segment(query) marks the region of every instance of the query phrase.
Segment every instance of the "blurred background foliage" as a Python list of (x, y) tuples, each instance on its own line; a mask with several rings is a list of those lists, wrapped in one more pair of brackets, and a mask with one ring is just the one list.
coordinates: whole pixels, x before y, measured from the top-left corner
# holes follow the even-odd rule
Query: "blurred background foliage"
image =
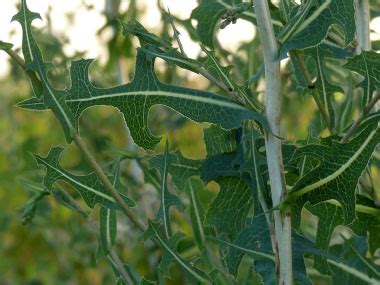
[[(96, 235), (83, 216), (66, 208), (51, 196), (41, 198), (37, 209), (31, 208), (36, 195), (23, 180), (27, 179), (39, 183), (44, 171), (38, 168), (30, 153), (46, 154), (51, 146), (64, 144), (64, 137), (58, 122), (51, 112), (34, 113), (16, 108), (14, 104), (31, 95), (28, 79), (21, 69), (11, 62), (9, 75), (1, 79), (0, 86), (0, 285), (27, 284), (114, 284), (114, 276), (104, 257), (97, 260), (95, 253), (98, 247)], [(157, 206), (157, 192), (151, 184), (146, 182), (132, 157), (138, 153), (126, 131), (122, 117), (114, 108), (98, 107), (86, 111), (80, 122), (81, 133), (93, 152), (106, 169), (111, 161), (123, 155), (122, 171), (123, 183), (128, 186), (130, 195), (139, 203), (142, 216), (153, 217)], [(176, 43), (172, 38), (172, 31), (165, 8), (160, 1), (146, 1), (145, 10), (136, 4), (137, 0), (131, 0), (121, 9), (121, 0), (107, 0), (104, 9), (105, 25), (98, 31), (99, 36), (111, 30), (112, 34), (107, 44), (108, 56), (105, 63), (95, 62), (91, 68), (91, 78), (96, 86), (112, 86), (126, 82), (132, 78), (137, 42), (134, 38), (122, 36), (119, 20), (139, 19), (149, 9), (158, 6), (162, 13), (162, 18), (153, 32)], [(297, 90), (289, 62), (285, 60), (282, 66), (283, 82), (283, 133), (288, 141), (306, 139), (310, 132), (323, 133), (316, 107), (310, 96)], [(205, 158), (205, 145), (203, 139), (203, 126), (186, 120), (171, 110), (158, 106), (150, 113), (151, 127), (154, 133), (163, 135), (169, 139), (171, 149), (179, 149), (186, 158)], [(148, 242), (145, 246), (125, 218), (119, 217), (117, 250), (123, 258), (135, 266), (142, 275), (154, 277), (160, 254)], [(51, 29), (52, 18), (47, 13), (44, 17), (45, 27), (34, 31), (46, 59), (53, 62), (56, 67), (49, 76), (56, 87), (63, 88), (69, 85), (68, 69), (71, 60), (86, 56), (78, 52), (69, 58), (65, 54), (64, 49), (68, 39), (54, 34)], [(230, 53), (220, 42), (215, 51), (217, 58), (225, 65), (233, 65), (232, 75), (237, 82), (243, 83), (260, 69), (261, 61), (260, 41), (255, 36), (250, 42), (242, 44), (235, 53)], [(160, 61), (156, 68), (159, 78), (164, 82), (222, 93), (219, 89), (200, 77)], [(88, 173), (89, 169), (75, 148), (69, 146), (62, 159), (63, 165), (79, 173)], [(366, 175), (365, 184), (375, 188), (375, 196), (380, 199), (379, 159), (374, 159), (371, 175)], [(189, 35), (196, 41), (196, 34), (190, 20), (183, 20), (173, 15), (177, 26), (188, 31)], [(214, 196), (218, 185), (212, 184), (201, 195), (202, 203), (208, 203)], [(251, 85), (251, 91), (262, 99), (263, 88), (262, 79)], [(173, 278), (170, 284), (183, 284), (180, 275), (173, 266)], [(347, 98), (342, 94), (335, 94), (337, 106), (344, 103)], [(182, 254), (186, 256), (186, 250), (192, 246), (183, 241), (180, 245)], [(331, 81), (348, 74), (331, 72)], [(61, 185), (75, 197), (79, 196), (67, 186)], [(163, 144), (159, 144), (155, 152), (162, 152)], [(93, 6), (84, 2), (83, 6), (90, 10)], [(352, 108), (352, 117), (358, 114), (358, 110)], [(380, 46), (376, 40), (373, 47), (378, 50)], [(356, 99), (359, 94), (352, 94)], [(199, 52), (199, 57), (205, 56)]]

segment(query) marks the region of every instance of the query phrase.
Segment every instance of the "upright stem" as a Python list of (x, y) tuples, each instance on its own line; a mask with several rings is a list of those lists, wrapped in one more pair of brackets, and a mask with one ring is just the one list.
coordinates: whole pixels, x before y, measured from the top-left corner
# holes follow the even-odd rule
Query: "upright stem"
[(355, 15), (356, 21), (356, 28), (357, 40), (358, 44), (356, 52), (359, 54), (363, 51), (371, 51), (370, 32), (369, 25), (370, 21), (369, 0), (357, 0), (355, 1), (356, 5)]
[[(280, 62), (278, 58), (278, 46), (271, 21), (271, 17), (267, 1), (265, 0), (256, 0), (254, 6), (254, 10), (257, 17), (257, 24), (263, 49), (265, 68), (265, 104), (266, 114), (272, 133), (268, 133), (266, 137), (266, 150), (273, 205), (275, 207), (279, 206), (286, 191), (282, 156), (281, 145), (281, 141), (272, 134), (280, 135), (280, 115), (281, 111), (280, 96), (280, 86), (281, 82), (280, 71)], [(278, 210), (274, 211), (275, 231), (278, 250), (277, 253), (277, 267), (279, 276), (279, 284), (284, 285), (292, 285), (292, 265), (290, 209), (285, 209), (284, 214)]]

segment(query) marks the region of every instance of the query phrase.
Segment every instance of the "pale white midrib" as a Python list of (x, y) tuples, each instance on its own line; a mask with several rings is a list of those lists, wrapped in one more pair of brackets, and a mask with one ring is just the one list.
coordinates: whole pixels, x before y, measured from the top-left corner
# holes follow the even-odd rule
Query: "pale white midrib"
[(202, 224), (200, 217), (200, 215), (198, 209), (198, 205), (195, 198), (194, 190), (192, 186), (190, 179), (189, 181), (190, 191), (192, 203), (193, 203), (194, 211), (196, 218), (198, 226), (198, 227), (201, 237), (202, 242), (205, 242), (206, 239), (205, 236), (203, 229)]
[(380, 281), (375, 279), (371, 278), (365, 274), (345, 264), (337, 262), (333, 260), (329, 259), (327, 259), (327, 262), (343, 270), (360, 279), (373, 285), (380, 285)]
[(371, 98), (370, 97), (370, 78), (368, 69), (367, 60), (364, 54), (364, 61), (367, 81), (367, 91), (366, 106), (369, 103)]
[(161, 206), (163, 210), (163, 217), (165, 234), (167, 239), (170, 237), (169, 232), (169, 222), (167, 219), (166, 207), (165, 200), (166, 181), (167, 175), (166, 177), (167, 169), (167, 154), (166, 152), (164, 162), (164, 166), (161, 188)]
[(145, 50), (144, 48), (144, 52), (145, 51), (152, 54), (157, 56), (158, 57), (165, 59), (169, 59), (174, 61), (179, 62), (192, 67), (195, 68), (199, 67), (198, 66), (182, 59), (171, 56), (166, 55), (164, 54), (160, 54), (150, 50)]
[(95, 96), (87, 98), (75, 99), (70, 99), (65, 102), (85, 102), (102, 99), (112, 98), (116, 97), (131, 96), (141, 95), (148, 96), (158, 96), (171, 97), (188, 100), (201, 102), (209, 104), (214, 105), (236, 109), (243, 110), (247, 110), (246, 108), (235, 103), (211, 98), (201, 97), (194, 95), (185, 94), (181, 93), (170, 92), (157, 90), (158, 91), (147, 91), (143, 90), (141, 91), (134, 91), (118, 93), (102, 95)]
[(190, 166), (177, 163), (172, 163), (171, 166), (174, 166), (187, 169), (194, 170), (199, 170), (197, 169), (199, 168)]
[(41, 79), (43, 81), (44, 85), (47, 89), (50, 95), (58, 107), (60, 112), (63, 116), (66, 122), (70, 129), (70, 132), (75, 129), (72, 124), (67, 115), (65, 111), (62, 107), (59, 102), (56, 98), (53, 92), (50, 87), (49, 83), (45, 75), (43, 69), (42, 71), (40, 64), (42, 63), (39, 63), (38, 66)]
[(155, 236), (159, 241), (159, 242), (170, 254), (177, 262), (191, 274), (197, 278), (199, 280), (205, 282), (210, 283), (209, 280), (207, 280), (201, 276), (196, 272), (191, 269), (175, 252), (173, 252), (161, 238), (157, 231), (152, 227), (153, 230), (155, 234)]
[(230, 88), (234, 89), (234, 87), (230, 80), (229, 79), (224, 73), (221, 69), (219, 65), (216, 61), (214, 57), (213, 56), (209, 56), (216, 66), (219, 71), (222, 75), (224, 79), (229, 83), (227, 84), (231, 87)]
[(296, 21), (288, 31), (282, 36), (280, 40), (282, 43), (286, 41), (295, 29), (297, 29), (299, 24), (304, 20), (304, 16), (309, 12), (311, 5), (312, 1), (308, 1), (307, 5), (304, 9), (304, 10), (301, 15), (299, 15), (297, 20)]
[(244, 252), (250, 253), (255, 255), (263, 257), (269, 259), (273, 261), (275, 261), (275, 256), (256, 251), (239, 246), (224, 240), (216, 239), (218, 241), (225, 244), (235, 248)]
[(368, 144), (372, 139), (376, 133), (378, 129), (374, 129), (366, 139), (365, 141), (349, 160), (333, 173), (330, 175), (322, 179), (315, 183), (309, 185), (293, 193), (296, 197), (298, 197), (322, 186), (333, 180), (342, 174), (346, 169), (350, 167), (353, 162), (354, 162), (367, 146)]
[(317, 60), (319, 73), (322, 85), (323, 93), (324, 106), (326, 114), (329, 114), (328, 107), (327, 96), (326, 92), (325, 79), (323, 73), (322, 65), (319, 53), (319, 49), (317, 47)]
[(111, 247), (111, 242), (110, 225), (110, 212), (111, 210), (107, 208), (106, 223), (106, 237), (107, 239), (108, 247)]
[(46, 166), (54, 170), (60, 174), (64, 177), (72, 182), (77, 185), (86, 189), (87, 190), (112, 202), (115, 202), (112, 198), (98, 191), (83, 184), (73, 179), (69, 176), (68, 177), (65, 173), (54, 167), (50, 164), (43, 162)]
[(332, 0), (326, 0), (312, 15), (303, 22), (295, 32), (293, 35), (294, 36), (301, 32), (302, 31), (313, 21), (331, 4)]
[(30, 44), (29, 34), (28, 32), (27, 25), (26, 10), (26, 6), (25, 4), (23, 5), (24, 7), (23, 11), (24, 17), (25, 32), (27, 43), (27, 44), (29, 51), (32, 62), (34, 60)]
[[(380, 216), (380, 209), (374, 208), (369, 206), (358, 204), (355, 205), (355, 210), (358, 212), (366, 213), (369, 214), (376, 215)], [(338, 207), (342, 207), (342, 206), (338, 201), (331, 199), (332, 200), (327, 200), (326, 202)]]

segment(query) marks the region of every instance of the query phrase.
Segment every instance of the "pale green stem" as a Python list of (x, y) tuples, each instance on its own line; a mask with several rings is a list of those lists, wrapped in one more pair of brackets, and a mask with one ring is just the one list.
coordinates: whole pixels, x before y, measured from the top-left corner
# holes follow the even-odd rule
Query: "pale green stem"
[(357, 0), (355, 1), (356, 7), (355, 13), (357, 41), (358, 44), (356, 52), (359, 54), (363, 51), (371, 51), (370, 32), (369, 25), (370, 21), (369, 0)]
[[(280, 62), (278, 58), (278, 47), (273, 28), (267, 0), (256, 0), (254, 4), (254, 9), (257, 19), (257, 24), (263, 49), (265, 68), (265, 104), (266, 114), (271, 131), (266, 137), (266, 150), (273, 205), (275, 207), (280, 205), (286, 191), (281, 146), (281, 140), (272, 134), (280, 135), (280, 112), (281, 114), (280, 89), (281, 80), (280, 73)], [(292, 270), (291, 230), (291, 223), (290, 208), (286, 207), (283, 214), (278, 210), (274, 211), (274, 215), (276, 239), (278, 249), (277, 254), (277, 264), (279, 271), (279, 284), (284, 285), (291, 285), (293, 277)]]

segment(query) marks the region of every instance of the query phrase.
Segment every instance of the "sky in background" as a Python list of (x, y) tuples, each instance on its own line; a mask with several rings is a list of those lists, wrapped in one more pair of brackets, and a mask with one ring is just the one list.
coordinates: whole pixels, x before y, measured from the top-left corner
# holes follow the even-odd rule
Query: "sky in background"
[[(106, 20), (103, 14), (105, 7), (105, 0), (69, 0), (65, 1), (53, 0), (28, 0), (28, 5), (31, 10), (40, 13), (43, 19), (46, 15), (50, 6), (50, 17), (54, 19), (52, 28), (55, 35), (58, 36), (63, 35), (69, 39), (69, 44), (64, 46), (64, 51), (69, 57), (75, 54), (75, 51), (86, 52), (86, 56), (92, 58), (97, 58), (101, 62), (105, 62), (107, 55), (106, 45), (107, 41), (112, 35), (111, 30), (102, 34), (102, 38), (97, 35), (98, 30), (104, 25)], [(0, 40), (13, 43), (15, 48), (21, 47), (21, 26), (16, 22), (11, 22), (12, 16), (17, 13), (16, 4), (19, 0), (0, 0)], [(250, 23), (240, 20), (238, 23), (220, 31), (218, 36), (221, 42), (226, 48), (232, 52), (236, 51), (241, 42), (246, 42), (250, 40), (254, 37), (255, 29)], [(155, 0), (139, 0), (137, 4), (145, 8), (145, 15), (140, 19), (146, 28), (153, 32), (160, 26), (161, 16)], [(196, 0), (161, 0), (164, 7), (168, 7), (173, 15), (183, 19), (189, 18), (192, 10), (197, 6)], [(181, 39), (187, 53), (191, 57), (195, 57), (200, 50), (199, 45), (191, 41), (186, 31), (178, 27), (181, 33)], [(6, 54), (0, 51), (0, 77), (6, 76), (9, 68)], [(36, 27), (42, 27), (45, 23), (42, 21), (37, 20), (32, 23)], [(89, 11), (86, 7), (81, 4), (84, 3), (94, 5), (94, 9)], [(128, 7), (128, 0), (122, 0), (121, 9)], [(74, 18), (70, 23), (66, 15), (73, 12)]]
[[(102, 34), (102, 38), (97, 35), (98, 30), (105, 24), (105, 18), (102, 14), (105, 8), (105, 0), (28, 0), (28, 5), (31, 10), (40, 13), (43, 19), (47, 13), (50, 6), (50, 17), (54, 19), (52, 29), (56, 36), (64, 35), (69, 40), (69, 44), (65, 46), (64, 51), (69, 57), (75, 54), (75, 51), (86, 52), (86, 56), (92, 58), (96, 58), (105, 63), (107, 57), (106, 42), (112, 34), (111, 30)], [(17, 0), (0, 0), (0, 40), (13, 43), (16, 49), (21, 46), (21, 29), (19, 24), (15, 22), (10, 22), (13, 15), (17, 13), (16, 6)], [(241, 43), (250, 41), (255, 36), (255, 27), (251, 24), (242, 20), (238, 20), (236, 24), (227, 26), (227, 28), (218, 31), (217, 35), (222, 45), (231, 52), (235, 52)], [(145, 15), (140, 19), (146, 28), (154, 32), (160, 26), (161, 16), (155, 0), (140, 0), (136, 2), (146, 9)], [(197, 0), (161, 0), (164, 6), (168, 7), (172, 14), (182, 19), (186, 19), (190, 17), (191, 12), (197, 5)], [(198, 44), (191, 41), (186, 31), (178, 27), (181, 33), (181, 39), (187, 54), (191, 57), (195, 57), (198, 53), (200, 49)], [(0, 77), (6, 76), (9, 68), (6, 54), (0, 51)], [(371, 28), (377, 32), (371, 35), (373, 39), (380, 39), (380, 18), (376, 18), (371, 23)], [(41, 27), (46, 23), (37, 20), (33, 22), (35, 27)], [(123, 0), (121, 5), (123, 10), (128, 6), (128, 0)], [(88, 10), (82, 3), (93, 5), (94, 9)], [(74, 16), (72, 22), (65, 16), (72, 12)]]

